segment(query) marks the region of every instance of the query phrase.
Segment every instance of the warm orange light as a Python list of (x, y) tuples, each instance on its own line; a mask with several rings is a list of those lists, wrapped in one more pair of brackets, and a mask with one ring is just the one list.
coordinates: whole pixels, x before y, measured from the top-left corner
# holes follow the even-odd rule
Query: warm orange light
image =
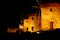
[(7, 31), (9, 33), (15, 33), (18, 29), (17, 28), (11, 29), (13, 28), (8, 28)]
[[(19, 23), (19, 29), (22, 29), (25, 33), (27, 31), (31, 32), (35, 32), (39, 33), (40, 32), (36, 32), (40, 30), (47, 31), (52, 29), (53, 30), (59, 28), (60, 28), (60, 4), (56, 3), (51, 3), (47, 4), (40, 5), (41, 7), (41, 16), (38, 16), (37, 12), (36, 14), (28, 14), (29, 18), (28, 19), (24, 19), (23, 22), (24, 22), (21, 26)], [(33, 19), (32, 20), (32, 18), (33, 18)], [(39, 19), (40, 18), (42, 19)], [(40, 24), (40, 25), (39, 26), (39, 24)]]
[(36, 32), (38, 34), (41, 32)]
[(23, 29), (23, 25), (19, 25), (19, 29)]

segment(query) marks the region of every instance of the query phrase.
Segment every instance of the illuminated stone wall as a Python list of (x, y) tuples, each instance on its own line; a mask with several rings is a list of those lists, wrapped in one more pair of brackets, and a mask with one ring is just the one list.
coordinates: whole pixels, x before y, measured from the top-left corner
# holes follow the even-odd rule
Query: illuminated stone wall
[(41, 22), (40, 21), (41, 25), (42, 26), (38, 26), (38, 17), (40, 16), (34, 15), (36, 14), (32, 15), (30, 13), (29, 18), (30, 19), (24, 19), (23, 28), (23, 29), (25, 32), (28, 31), (32, 32), (32, 26), (33, 28), (33, 32), (35, 32), (41, 30), (45, 31), (53, 29), (60, 28), (60, 4), (52, 3), (50, 4), (45, 4), (41, 5), (41, 20), (40, 18)]
[(31, 15), (30, 14), (29, 19), (24, 19), (24, 31), (29, 31), (34, 32), (39, 30), (38, 23), (38, 17), (39, 16)]
[(52, 3), (54, 4), (49, 4), (45, 5), (45, 8), (44, 5), (42, 6), (41, 11), (42, 13), (41, 18), (42, 22), (41, 20), (42, 24), (42, 30), (49, 30), (51, 28), (50, 23), (51, 22), (53, 22), (53, 29), (60, 28), (60, 4)]

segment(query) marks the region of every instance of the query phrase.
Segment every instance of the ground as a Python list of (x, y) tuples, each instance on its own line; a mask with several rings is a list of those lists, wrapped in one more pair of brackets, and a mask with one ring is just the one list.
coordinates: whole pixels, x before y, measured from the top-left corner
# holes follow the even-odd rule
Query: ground
[[(52, 40), (52, 39), (57, 39), (57, 36), (59, 40), (59, 37), (60, 35), (59, 35), (60, 33), (59, 33), (60, 31), (59, 31), (60, 29), (57, 29), (52, 31), (45, 31), (43, 32), (43, 31), (40, 34), (36, 34), (36, 33), (30, 33), (31, 32), (23, 33), (22, 31), (21, 33), (18, 33), (19, 31), (16, 32), (14, 35), (13, 33), (4, 33), (4, 34), (2, 34), (2, 36), (0, 37), (3, 40), (3, 39), (7, 39), (7, 40), (40, 40), (40, 39), (43, 40), (43, 39), (46, 40), (46, 39), (49, 40), (49, 39)], [(2, 38), (1, 37), (2, 37)]]

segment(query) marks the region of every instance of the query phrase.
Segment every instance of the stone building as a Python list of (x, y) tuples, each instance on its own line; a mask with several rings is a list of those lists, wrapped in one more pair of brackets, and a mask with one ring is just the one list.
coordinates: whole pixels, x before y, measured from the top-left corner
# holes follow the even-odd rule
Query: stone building
[[(24, 31), (25, 33), (27, 31), (32, 32), (36, 32), (42, 30), (44, 31), (58, 29), (56, 28), (60, 28), (60, 4), (58, 3), (50, 3), (46, 4), (42, 4), (41, 7), (41, 17), (40, 15), (39, 17), (37, 13), (33, 14), (28, 14), (29, 18), (28, 19), (24, 19), (23, 22), (22, 26), (20, 23), (19, 25), (19, 29)], [(40, 19), (38, 18), (40, 17)], [(40, 26), (39, 24), (40, 22)]]

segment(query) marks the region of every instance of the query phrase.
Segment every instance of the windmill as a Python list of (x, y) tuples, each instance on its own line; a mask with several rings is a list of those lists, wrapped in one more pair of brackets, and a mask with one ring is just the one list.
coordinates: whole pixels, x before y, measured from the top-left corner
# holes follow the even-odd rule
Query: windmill
[(37, 4), (37, 6), (31, 6), (36, 9), (38, 10), (36, 11), (38, 14), (38, 27), (39, 25), (41, 29), (41, 0), (36, 0)]

